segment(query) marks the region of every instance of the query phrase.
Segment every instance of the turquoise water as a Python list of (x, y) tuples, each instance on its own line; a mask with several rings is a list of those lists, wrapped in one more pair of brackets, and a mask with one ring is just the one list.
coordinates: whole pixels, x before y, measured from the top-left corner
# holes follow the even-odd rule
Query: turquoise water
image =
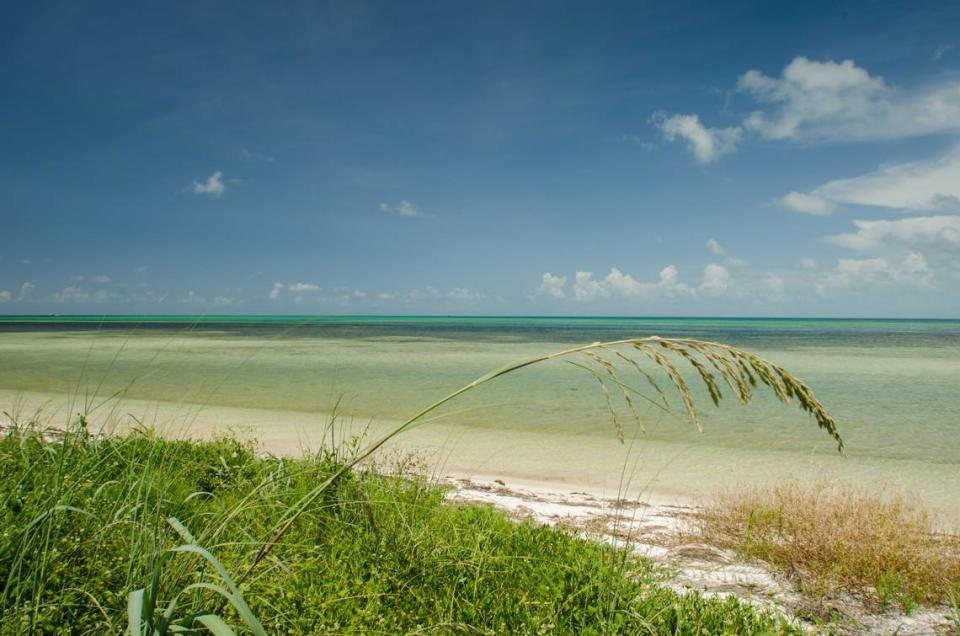
[[(5, 317), (0, 319), (0, 390), (60, 394), (96, 388), (103, 395), (121, 391), (130, 398), (178, 403), (279, 410), (306, 414), (327, 412), (338, 398), (355, 418), (394, 419), (404, 417), (489, 370), (509, 362), (582, 343), (648, 335), (698, 337), (742, 346), (782, 365), (806, 381), (837, 418), (847, 446), (847, 457), (837, 458), (833, 443), (803, 414), (763, 395), (746, 408), (731, 403), (716, 409), (700, 396), (705, 425), (702, 435), (681, 418), (645, 410), (646, 433), (639, 437), (648, 456), (674, 457), (661, 468), (665, 490), (690, 492), (705, 480), (715, 484), (789, 476), (804, 478), (821, 473), (832, 477), (907, 488), (946, 508), (960, 510), (960, 321), (652, 318), (246, 317), (111, 317), (107, 318)], [(537, 434), (570, 463), (577, 446), (616, 444), (610, 417), (595, 380), (569, 365), (554, 363), (499, 380), (450, 407), (460, 412), (441, 422), (449, 430), (486, 431), (485, 443), (510, 445), (511, 435)], [(552, 454), (533, 452), (514, 459), (525, 464), (524, 474), (536, 474), (533, 458)], [(562, 475), (564, 466), (544, 466), (544, 472)]]

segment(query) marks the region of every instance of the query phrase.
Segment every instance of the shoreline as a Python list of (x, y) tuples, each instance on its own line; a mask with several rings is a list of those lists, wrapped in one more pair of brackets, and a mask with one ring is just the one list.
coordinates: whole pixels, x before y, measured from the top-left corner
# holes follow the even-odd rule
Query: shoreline
[[(577, 480), (547, 467), (543, 471), (530, 459), (531, 470), (523, 470), (523, 462), (511, 462), (513, 458), (528, 452), (545, 455), (550, 453), (551, 433), (477, 429), (469, 427), (446, 427), (441, 423), (425, 423), (413, 427), (386, 446), (371, 461), (376, 464), (386, 458), (398, 458), (416, 455), (430, 465), (432, 476), (440, 481), (462, 479), (485, 481), (507, 480), (528, 490), (587, 493), (599, 499), (623, 496), (631, 498), (643, 497), (670, 504), (694, 505), (695, 497), (652, 487), (649, 483), (621, 485), (630, 448), (616, 444), (615, 436), (584, 437), (584, 444), (598, 447), (618, 457), (606, 472), (595, 470), (601, 476), (592, 480)], [(333, 427), (329, 423), (332, 414), (247, 407), (240, 407), (122, 398), (100, 406), (90, 419), (91, 430), (100, 433), (124, 432), (138, 426), (147, 426), (170, 438), (210, 439), (222, 434), (232, 434), (255, 442), (260, 452), (281, 456), (294, 456), (324, 446), (343, 443), (356, 436), (375, 439), (399, 424), (399, 420), (367, 420), (339, 415)], [(69, 410), (74, 417), (83, 401), (63, 393), (0, 389), (0, 410), (23, 419), (40, 412), (42, 420), (56, 420), (60, 429)]]
[[(810, 455), (805, 464), (796, 464), (798, 453), (676, 444), (638, 439), (634, 445), (617, 443), (614, 435), (573, 435), (559, 438), (552, 433), (449, 425), (442, 421), (417, 424), (384, 447), (377, 457), (417, 456), (430, 465), (433, 476), (503, 481), (548, 491), (580, 491), (605, 499), (624, 497), (670, 504), (697, 505), (717, 492), (746, 485), (810, 479), (852, 481), (880, 491), (901, 492), (921, 498), (949, 526), (960, 529), (960, 504), (905, 487), (896, 482), (896, 467), (891, 467), (891, 480), (878, 481), (870, 472), (876, 463), (847, 455), (825, 461)], [(296, 455), (327, 445), (343, 443), (358, 435), (373, 440), (399, 424), (399, 420), (363, 418), (339, 413), (333, 426), (328, 413), (125, 398), (98, 401), (92, 422), (96, 431), (122, 431), (138, 425), (153, 428), (165, 436), (202, 439), (228, 434), (255, 441), (261, 451), (276, 455)], [(38, 412), (62, 426), (68, 411), (81, 412), (82, 399), (62, 393), (0, 389), (0, 412), (18, 410), (22, 419)]]

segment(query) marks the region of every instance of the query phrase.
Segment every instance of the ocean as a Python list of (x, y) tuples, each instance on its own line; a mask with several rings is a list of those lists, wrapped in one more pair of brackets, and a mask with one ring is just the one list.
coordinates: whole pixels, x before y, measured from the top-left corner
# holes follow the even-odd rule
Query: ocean
[[(788, 479), (839, 479), (859, 486), (911, 492), (958, 519), (960, 514), (960, 320), (914, 320), (662, 318), (180, 316), (0, 317), (0, 396), (8, 413), (26, 398), (54, 403), (64, 396), (116, 396), (139, 409), (163, 404), (163, 413), (188, 410), (196, 427), (228, 428), (239, 419), (275, 438), (286, 425), (302, 443), (304, 429), (319, 428), (334, 406), (351, 422), (377, 430), (405, 417), (490, 370), (515, 360), (592, 342), (650, 335), (703, 338), (743, 347), (781, 365), (807, 382), (836, 418), (847, 448), (845, 454), (796, 406), (784, 406), (762, 391), (745, 408), (729, 398), (716, 409), (702, 391), (697, 396), (705, 427), (701, 433), (684, 417), (677, 400), (670, 401), (676, 414), (642, 408), (643, 433), (621, 412), (627, 442), (618, 442), (605, 398), (595, 379), (572, 365), (556, 361), (501, 378), (449, 404), (445, 416), (412, 432), (401, 446), (425, 450), (441, 470), (686, 497), (699, 497), (714, 490)], [(143, 418), (126, 406), (113, 412)]]

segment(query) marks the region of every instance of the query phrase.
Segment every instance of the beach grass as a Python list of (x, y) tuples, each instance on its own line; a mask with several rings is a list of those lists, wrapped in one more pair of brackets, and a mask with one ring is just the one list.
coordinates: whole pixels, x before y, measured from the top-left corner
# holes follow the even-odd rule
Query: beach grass
[(802, 591), (815, 598), (824, 598), (843, 593), (852, 594), (877, 607), (897, 607), (909, 611), (921, 605), (957, 605), (960, 595), (960, 536), (917, 499), (903, 494), (868, 491), (838, 482), (805, 483), (787, 482), (763, 487), (743, 487), (720, 494), (705, 507), (696, 530), (702, 540), (735, 550), (741, 557), (767, 562), (789, 576)]
[[(145, 430), (118, 436), (93, 435), (82, 417), (64, 431), (43, 430), (37, 423), (17, 422), (0, 437), (0, 571), (3, 575), (0, 603), (0, 633), (100, 634), (231, 633), (310, 634), (337, 633), (648, 633), (652, 634), (793, 633), (785, 619), (755, 610), (733, 599), (720, 600), (667, 590), (654, 566), (624, 550), (584, 540), (566, 531), (513, 521), (487, 506), (445, 504), (444, 489), (409, 471), (341, 470), (358, 448), (349, 444), (296, 458), (259, 456), (250, 443), (227, 438), (207, 442), (162, 439)], [(335, 474), (340, 474), (293, 522), (268, 555), (251, 571), (265, 540), (305, 495)]]
[[(587, 542), (564, 531), (515, 522), (488, 508), (444, 504), (442, 489), (417, 476), (384, 474), (372, 468), (380, 448), (444, 405), (482, 385), (533, 365), (563, 359), (592, 374), (604, 392), (616, 433), (622, 442), (625, 428), (616, 403), (643, 429), (637, 399), (669, 411), (668, 392), (678, 397), (689, 420), (701, 427), (690, 386), (676, 363), (687, 363), (718, 405), (723, 383), (740, 403), (750, 402), (755, 388), (765, 384), (784, 404), (794, 401), (843, 449), (836, 423), (806, 385), (779, 366), (727, 345), (696, 340), (649, 337), (586, 345), (522, 360), (492, 371), (432, 403), (370, 443), (340, 443), (299, 459), (258, 457), (253, 446), (230, 437), (211, 442), (165, 440), (144, 429), (120, 436), (91, 435), (85, 409), (63, 430), (45, 430), (40, 423), (14, 418), (0, 444), (0, 484), (5, 528), (0, 543), (0, 572), (6, 573), (0, 603), (0, 629), (4, 633), (99, 633), (104, 631), (159, 635), (178, 633), (333, 633), (348, 632), (405, 633), (431, 631), (474, 633), (767, 633), (793, 630), (784, 618), (760, 612), (733, 599), (717, 600), (669, 590), (652, 564), (623, 549)], [(662, 374), (659, 381), (642, 367), (644, 360)], [(633, 381), (624, 380), (623, 370), (637, 373)], [(656, 392), (651, 395), (637, 388), (637, 382)]]

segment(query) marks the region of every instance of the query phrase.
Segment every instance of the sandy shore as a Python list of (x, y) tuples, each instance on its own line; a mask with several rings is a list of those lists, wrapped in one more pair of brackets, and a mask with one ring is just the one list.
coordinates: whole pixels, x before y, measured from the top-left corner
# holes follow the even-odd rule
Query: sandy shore
[[(451, 488), (448, 498), (453, 502), (478, 503), (494, 506), (515, 519), (568, 528), (588, 538), (627, 547), (661, 565), (665, 585), (681, 593), (696, 592), (708, 597), (735, 597), (759, 608), (783, 613), (809, 633), (819, 633), (818, 625), (804, 618), (817, 612), (816, 603), (798, 592), (788, 580), (762, 563), (742, 561), (733, 552), (690, 540), (686, 531), (696, 520), (698, 507), (689, 502), (653, 497), (638, 500), (606, 499), (588, 491), (565, 489), (541, 482), (492, 480), (476, 477), (446, 478)], [(831, 598), (830, 608), (844, 620), (831, 626), (830, 633), (855, 634), (895, 634), (915, 636), (949, 632), (948, 607), (922, 609), (906, 615), (895, 609), (877, 614), (852, 597)]]
[[(586, 435), (560, 445), (552, 433), (449, 426), (443, 420), (421, 423), (391, 441), (378, 455), (397, 457), (404, 454), (417, 454), (440, 477), (450, 476), (504, 479), (534, 487), (576, 490), (607, 498), (646, 496), (666, 501), (685, 501), (690, 499), (682, 490), (658, 483), (659, 475), (669, 468), (671, 457), (643, 457), (642, 448), (619, 444), (613, 435), (601, 437)], [(321, 413), (128, 399), (91, 401), (55, 393), (0, 391), (0, 408), (24, 421), (39, 413), (43, 423), (59, 429), (82, 412), (89, 412), (90, 425), (95, 431), (114, 432), (146, 425), (166, 436), (205, 439), (228, 433), (254, 440), (264, 452), (279, 455), (296, 455), (308, 450), (341, 443), (361, 435), (372, 441), (399, 425), (399, 420), (366, 420), (342, 415), (331, 425), (331, 415)]]

